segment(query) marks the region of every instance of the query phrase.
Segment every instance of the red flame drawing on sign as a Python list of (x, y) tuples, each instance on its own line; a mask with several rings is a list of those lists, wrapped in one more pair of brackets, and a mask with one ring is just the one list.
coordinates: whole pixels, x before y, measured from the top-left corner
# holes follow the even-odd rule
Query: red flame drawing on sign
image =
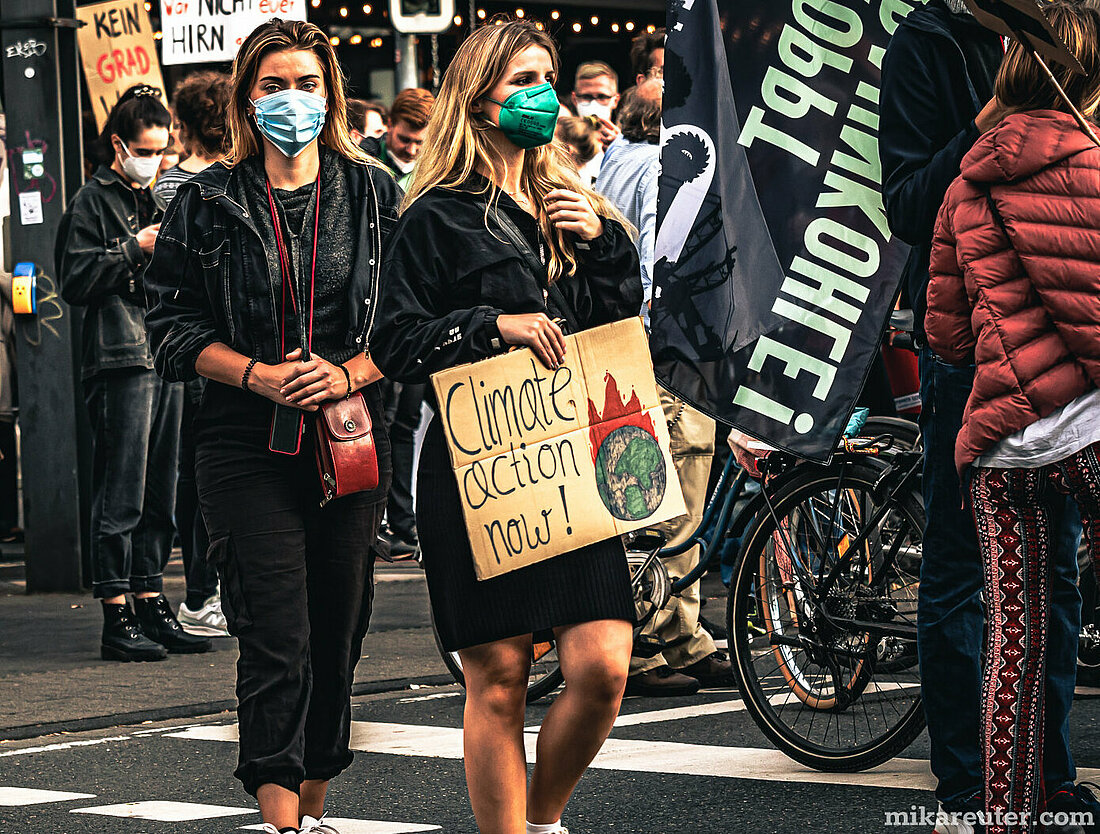
[(604, 411), (602, 415), (590, 398), (588, 403), (590, 430), (591, 451), (594, 463), (602, 443), (613, 431), (625, 425), (632, 425), (641, 428), (656, 439), (656, 431), (648, 412), (643, 412), (637, 393), (633, 389), (629, 400), (625, 400), (621, 395), (616, 379), (608, 372), (605, 376), (606, 387)]

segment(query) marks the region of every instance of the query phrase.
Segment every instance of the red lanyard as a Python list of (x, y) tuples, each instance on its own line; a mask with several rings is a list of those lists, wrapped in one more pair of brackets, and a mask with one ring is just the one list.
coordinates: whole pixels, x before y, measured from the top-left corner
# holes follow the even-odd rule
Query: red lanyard
[[(286, 302), (288, 286), (293, 310), (300, 317), (300, 308), (294, 293), (294, 288), (291, 284), (291, 269), (289, 256), (283, 241), (281, 225), (269, 182), (267, 182), (267, 194), (274, 227), (282, 275), (282, 308), (280, 322), (280, 362), (286, 356), (285, 343)], [(316, 263), (318, 230), (320, 207), (320, 173), (316, 181), (316, 200), (312, 248), (311, 279), (309, 301), (309, 316), (307, 344), (303, 346), (302, 360), (308, 359), (312, 349)]]

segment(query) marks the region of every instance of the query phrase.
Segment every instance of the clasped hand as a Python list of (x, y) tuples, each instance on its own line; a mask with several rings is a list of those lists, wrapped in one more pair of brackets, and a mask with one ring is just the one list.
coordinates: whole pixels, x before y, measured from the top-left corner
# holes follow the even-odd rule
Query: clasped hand
[(307, 361), (300, 361), (301, 349), (296, 349), (286, 355), (286, 361), (277, 365), (257, 365), (253, 373), (253, 390), (278, 403), (313, 412), (324, 402), (342, 398), (347, 394), (347, 379), (340, 367), (318, 356), (313, 356)]

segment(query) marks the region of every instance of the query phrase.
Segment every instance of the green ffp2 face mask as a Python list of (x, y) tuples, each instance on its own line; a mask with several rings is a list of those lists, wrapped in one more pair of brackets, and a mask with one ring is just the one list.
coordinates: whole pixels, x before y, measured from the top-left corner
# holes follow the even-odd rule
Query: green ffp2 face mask
[(530, 149), (547, 144), (553, 139), (560, 106), (552, 85), (545, 83), (517, 91), (501, 102), (486, 98), (491, 102), (500, 106), (499, 127), (506, 138), (519, 148)]

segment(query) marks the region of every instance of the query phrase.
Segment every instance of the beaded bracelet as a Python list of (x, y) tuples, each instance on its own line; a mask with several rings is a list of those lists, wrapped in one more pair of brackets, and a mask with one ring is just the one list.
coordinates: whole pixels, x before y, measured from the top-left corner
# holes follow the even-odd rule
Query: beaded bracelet
[(257, 358), (252, 358), (248, 363), (242, 375), (241, 384), (242, 389), (248, 391), (248, 381), (255, 365), (257, 364), (258, 360)]

